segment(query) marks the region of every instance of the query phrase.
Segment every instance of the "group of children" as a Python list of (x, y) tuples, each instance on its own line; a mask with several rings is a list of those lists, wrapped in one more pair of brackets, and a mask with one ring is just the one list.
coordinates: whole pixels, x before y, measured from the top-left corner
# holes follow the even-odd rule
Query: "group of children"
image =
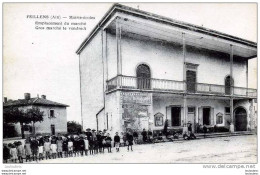
[(91, 155), (100, 153), (104, 153), (106, 147), (109, 153), (110, 153), (113, 145), (119, 153), (119, 147), (127, 145), (127, 149), (133, 151), (132, 147), (134, 140), (133, 135), (129, 132), (120, 137), (117, 132), (114, 137), (114, 145), (112, 143), (112, 139), (110, 136), (110, 134), (105, 131), (97, 131), (88, 129), (86, 133), (87, 134), (62, 136), (60, 133), (58, 136), (45, 136), (29, 137), (26, 139), (24, 144), (20, 141), (15, 141), (14, 143), (4, 144), (3, 151), (3, 159), (6, 164), (9, 160), (13, 163), (19, 162), (23, 164), (24, 158), (26, 162), (35, 161), (46, 159), (53, 159), (60, 158), (77, 156), (81, 155), (82, 156), (90, 154)]

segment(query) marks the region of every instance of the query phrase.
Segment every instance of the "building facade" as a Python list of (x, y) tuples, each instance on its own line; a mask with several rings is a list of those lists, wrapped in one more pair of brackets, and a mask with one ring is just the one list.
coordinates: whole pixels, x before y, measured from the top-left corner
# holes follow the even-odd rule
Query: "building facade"
[(187, 130), (187, 123), (192, 123), (193, 131), (197, 132), (204, 124), (208, 127), (222, 127), (232, 131), (246, 131), (255, 129), (255, 120), (253, 108), (253, 99), (257, 99), (257, 90), (248, 88), (248, 60), (257, 56), (257, 44), (253, 42), (201, 27), (167, 18), (118, 4), (115, 4), (106, 14), (81, 45), (77, 51), (79, 56), (81, 91), (81, 104), (83, 129), (89, 128), (106, 129), (112, 133), (125, 131), (129, 129), (139, 131), (144, 129), (162, 130), (167, 119), (169, 128)]
[[(17, 107), (21, 110), (25, 111), (33, 107), (37, 107), (44, 113), (43, 120), (42, 122), (37, 122), (35, 123), (33, 128), (33, 124), (26, 124), (24, 125), (25, 131), (25, 135), (29, 135), (33, 133), (33, 130), (35, 131), (35, 134), (43, 134), (54, 135), (60, 133), (67, 133), (67, 114), (66, 109), (68, 105), (63, 104), (52, 101), (46, 99), (46, 95), (43, 95), (40, 97), (31, 98), (31, 97), (30, 93), (25, 93), (24, 95), (24, 99), (14, 100), (7, 100), (6, 96), (5, 98), (3, 106), (4, 108)], [(21, 134), (21, 127), (19, 123), (13, 125), (14, 128), (18, 135), (19, 137)]]

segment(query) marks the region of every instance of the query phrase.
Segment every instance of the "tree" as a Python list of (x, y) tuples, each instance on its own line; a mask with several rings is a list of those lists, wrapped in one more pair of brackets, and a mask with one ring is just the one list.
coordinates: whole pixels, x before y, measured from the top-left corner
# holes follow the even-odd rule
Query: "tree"
[(16, 123), (20, 123), (21, 131), (22, 138), (24, 138), (24, 124), (28, 124), (32, 122), (34, 126), (34, 123), (39, 121), (39, 122), (43, 121), (43, 114), (38, 107), (35, 107), (28, 109), (25, 111), (16, 107), (7, 107), (9, 108), (4, 108), (3, 113), (3, 123), (5, 127), (5, 124)]
[(20, 123), (21, 129), (22, 138), (24, 138), (24, 129), (23, 124), (25, 123), (29, 123), (29, 121), (27, 117), (26, 119), (25, 112), (17, 107), (7, 107), (9, 108), (4, 108), (3, 113), (3, 122), (5, 127), (5, 124), (16, 123)]
[(27, 119), (31, 122), (33, 122), (33, 136), (35, 133), (35, 126), (34, 126), (36, 122), (42, 122), (43, 120), (44, 112), (42, 111), (40, 111), (39, 107), (33, 107), (31, 108), (26, 110), (25, 114), (26, 118), (29, 118)]
[(68, 121), (67, 124), (67, 129), (68, 133), (81, 133), (81, 125), (75, 121)]

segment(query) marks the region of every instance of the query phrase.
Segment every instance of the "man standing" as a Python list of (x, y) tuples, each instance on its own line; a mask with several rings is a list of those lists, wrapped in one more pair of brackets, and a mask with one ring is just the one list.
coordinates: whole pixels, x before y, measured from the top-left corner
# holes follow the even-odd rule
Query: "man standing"
[(120, 137), (119, 136), (117, 131), (114, 137), (114, 141), (117, 153), (118, 152), (119, 152), (120, 141)]
[(142, 133), (141, 133), (143, 137), (143, 142), (146, 143), (147, 141), (147, 133), (145, 129), (144, 128)]

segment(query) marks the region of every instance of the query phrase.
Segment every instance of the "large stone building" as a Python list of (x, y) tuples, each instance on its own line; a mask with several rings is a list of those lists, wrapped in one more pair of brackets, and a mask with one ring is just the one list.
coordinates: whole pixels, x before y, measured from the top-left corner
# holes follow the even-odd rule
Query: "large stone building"
[(248, 60), (257, 56), (257, 43), (198, 26), (174, 20), (118, 4), (115, 4), (100, 21), (77, 50), (80, 62), (81, 107), (83, 128), (89, 128), (108, 129), (112, 134), (130, 129), (140, 131), (144, 128), (155, 130), (161, 130), (167, 118), (170, 129), (186, 129), (188, 121), (193, 124), (193, 131), (197, 132), (198, 128), (204, 125), (208, 127), (224, 127), (232, 131), (247, 131), (255, 128), (253, 107), (253, 99), (257, 99), (257, 90), (248, 88)]
[[(43, 121), (41, 122), (36, 122), (34, 125), (35, 133), (38, 134), (49, 134), (54, 135), (58, 133), (67, 133), (67, 115), (66, 108), (69, 106), (64, 104), (59, 103), (46, 99), (46, 95), (42, 95), (41, 97), (37, 97), (31, 98), (31, 97), (30, 93), (25, 93), (24, 95), (24, 99), (13, 100), (9, 100), (5, 96), (4, 100), (3, 108), (17, 107), (22, 110), (25, 111), (30, 108), (34, 107), (38, 107), (40, 110), (44, 112)], [(30, 124), (25, 126), (25, 135), (29, 135), (32, 134), (33, 129), (28, 129), (32, 127), (32, 124)], [(18, 135), (21, 135), (21, 128), (19, 123), (18, 123), (14, 125), (13, 126)]]

